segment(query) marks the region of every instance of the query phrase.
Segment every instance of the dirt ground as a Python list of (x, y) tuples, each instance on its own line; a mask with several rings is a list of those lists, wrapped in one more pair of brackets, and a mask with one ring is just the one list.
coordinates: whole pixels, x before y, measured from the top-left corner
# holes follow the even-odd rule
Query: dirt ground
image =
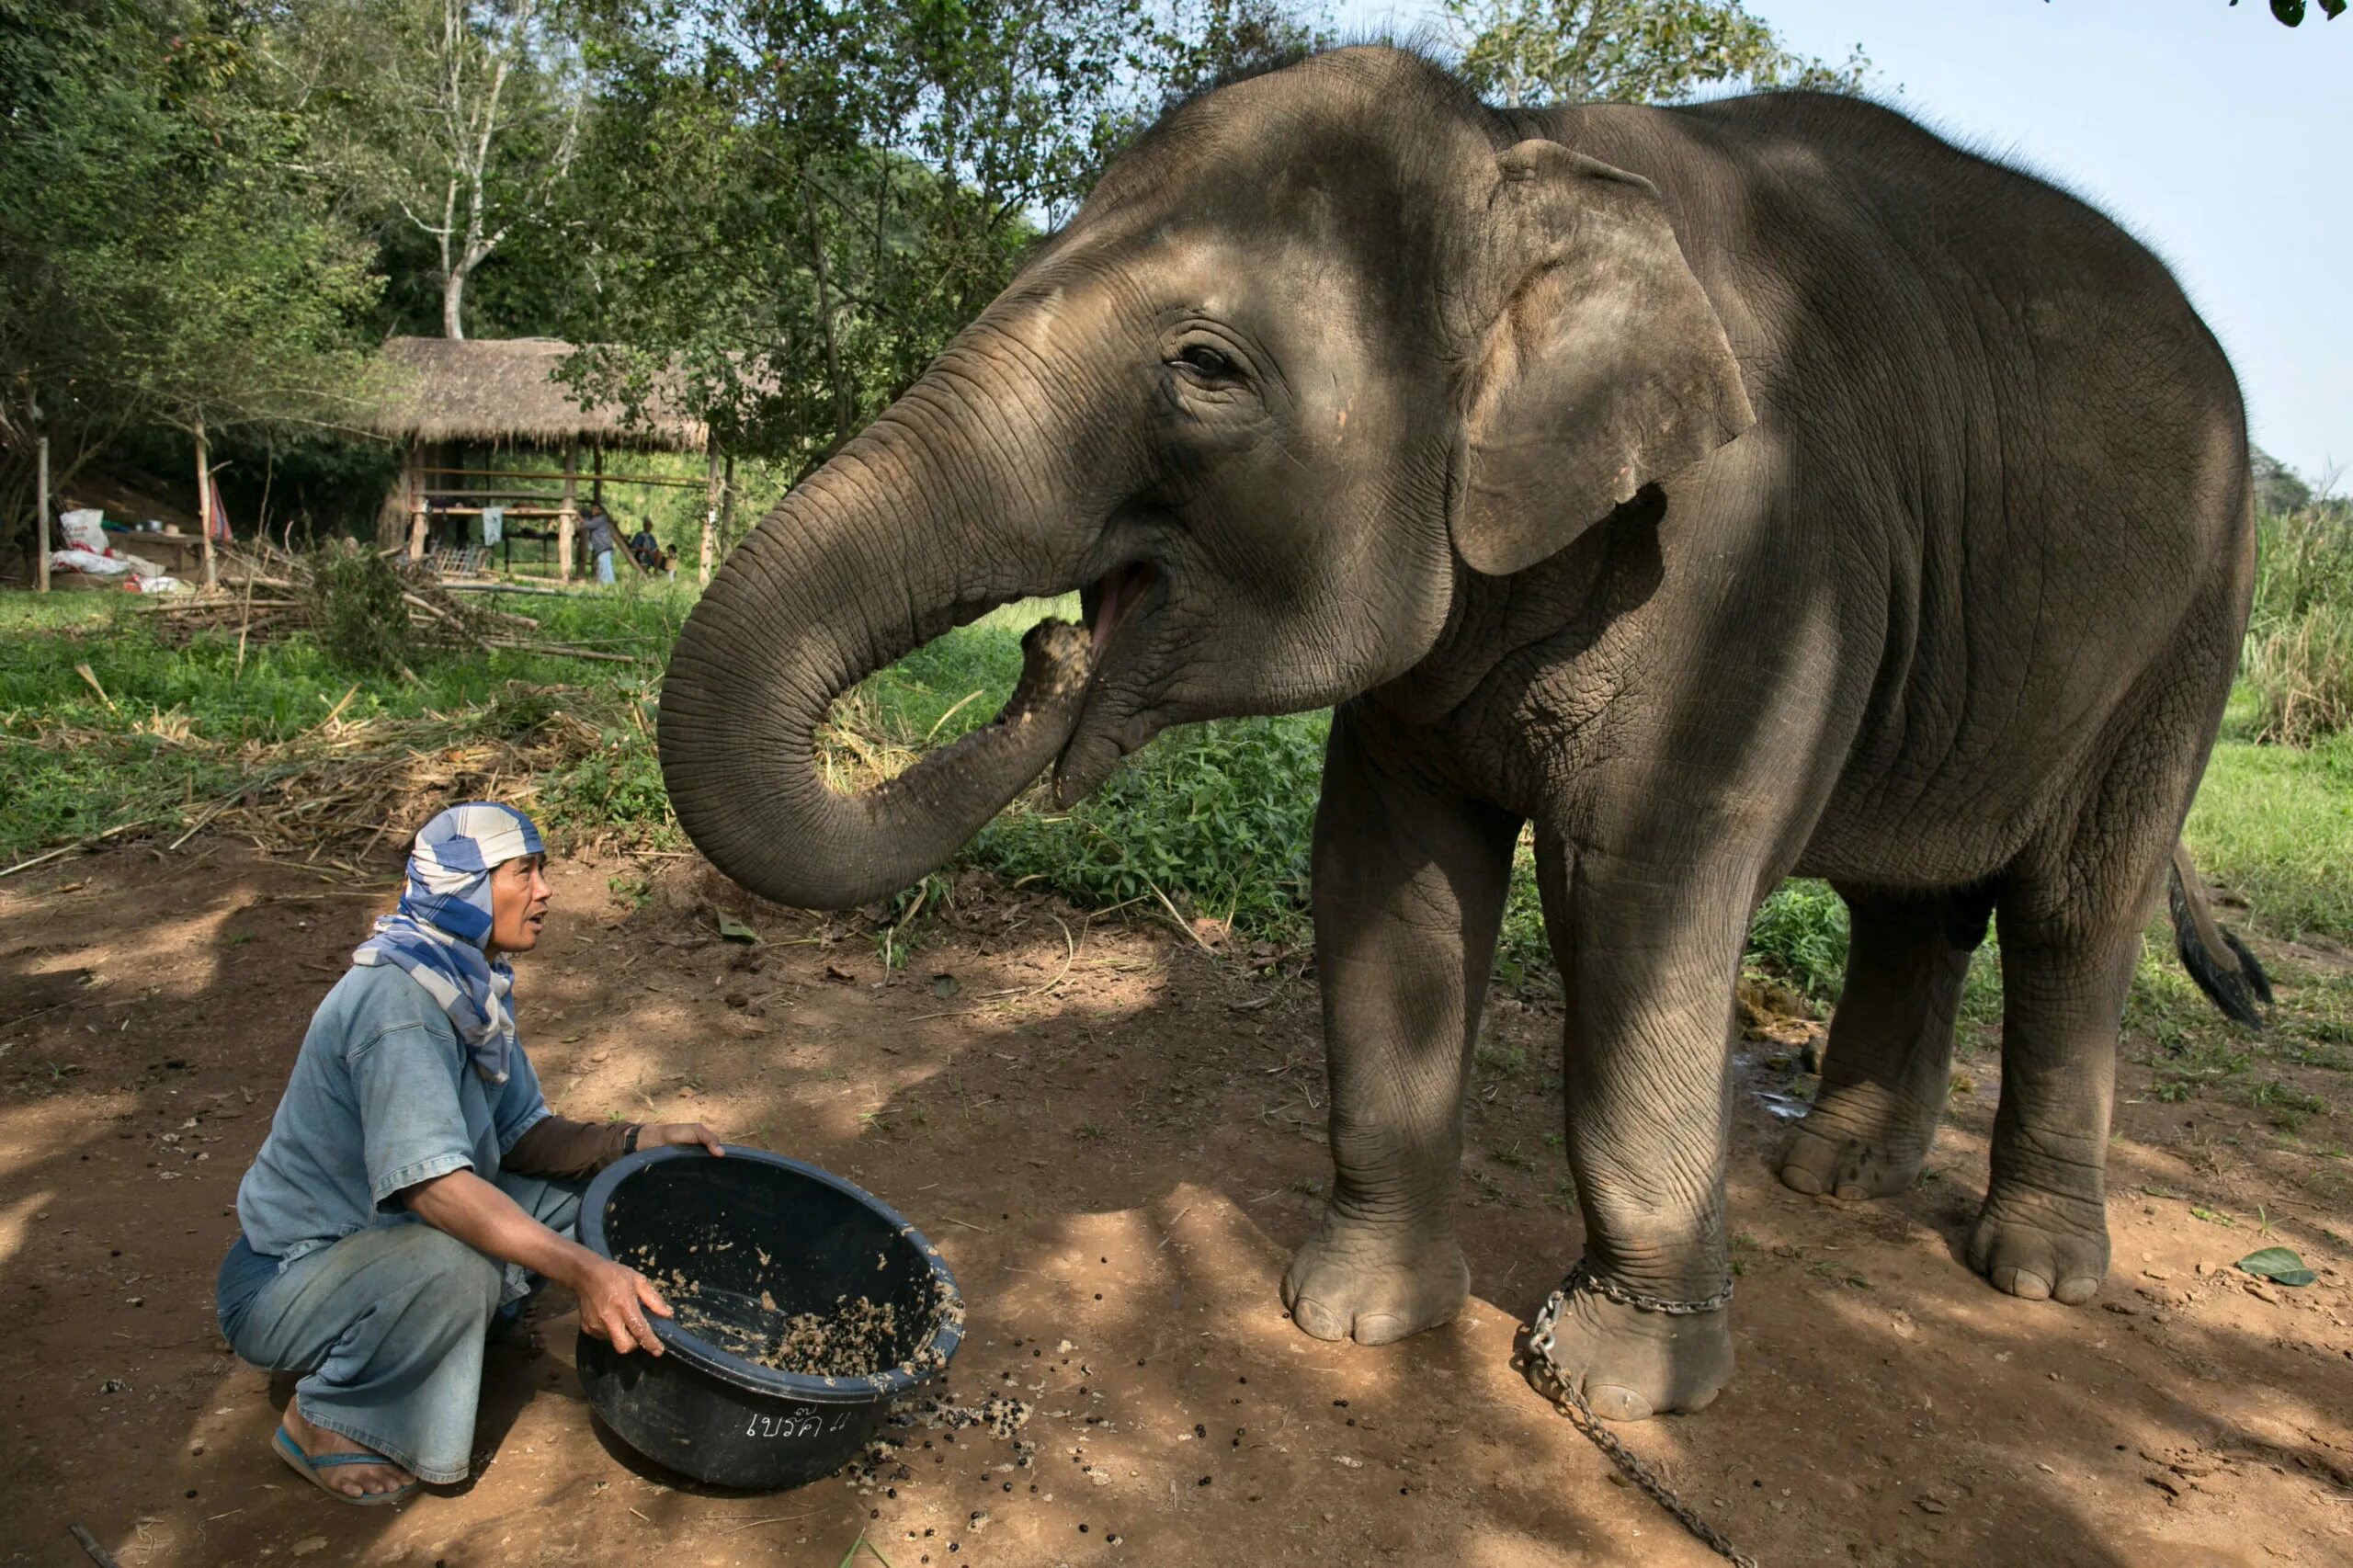
[[(0, 1562), (79, 1565), (76, 1522), (124, 1563), (841, 1564), (862, 1533), (888, 1564), (1701, 1564), (1711, 1561), (1510, 1369), (1514, 1335), (1577, 1251), (1577, 1220), (1562, 1197), (1556, 1017), (1509, 999), (1494, 1004), (1469, 1129), (1461, 1216), (1475, 1299), (1456, 1324), (1381, 1350), (1316, 1343), (1287, 1324), (1276, 1286), (1328, 1182), (1314, 989), (1293, 955), (1211, 955), (1170, 928), (1092, 922), (1049, 900), (968, 886), (895, 975), (863, 934), (753, 903), (692, 859), (568, 861), (557, 867), (558, 920), (519, 974), (524, 1035), (553, 1103), (574, 1116), (695, 1120), (841, 1172), (904, 1211), (944, 1251), (969, 1295), (972, 1320), (950, 1381), (960, 1399), (1008, 1391), (1034, 1403), (1028, 1469), (1002, 1439), (913, 1428), (900, 1467), (767, 1497), (688, 1489), (598, 1440), (573, 1373), (570, 1301), (551, 1290), (536, 1309), (533, 1349), (493, 1349), (473, 1482), (386, 1510), (343, 1507), (304, 1486), (266, 1450), (283, 1390), (225, 1353), (210, 1306), (236, 1182), (263, 1133), (308, 1015), (384, 898), (324, 883), (301, 867), (199, 838), (174, 854), (133, 846), (0, 881)], [(1746, 1062), (1733, 1142), (1738, 1373), (1714, 1408), (1620, 1432), (1762, 1563), (2348, 1564), (2353, 1547), (2353, 1196), (2303, 1180), (2242, 1108), (2150, 1099), (2144, 1068), (2124, 1068), (2110, 1183), (2116, 1264), (2097, 1304), (2074, 1310), (1997, 1296), (1957, 1260), (1982, 1185), (1996, 1074), (1976, 1060), (1920, 1187), (1884, 1204), (1842, 1206), (1781, 1189), (1768, 1168), (1789, 1072)], [(2309, 1289), (2266, 1287), (2229, 1268), (2266, 1228), (2322, 1272)], [(714, 901), (761, 930), (757, 949), (715, 937)]]

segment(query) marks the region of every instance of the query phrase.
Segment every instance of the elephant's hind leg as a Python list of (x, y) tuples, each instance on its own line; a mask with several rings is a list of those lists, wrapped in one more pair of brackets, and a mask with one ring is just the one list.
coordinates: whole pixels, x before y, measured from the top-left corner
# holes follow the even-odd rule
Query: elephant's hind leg
[(2006, 895), (2000, 917), (2005, 1009), (2002, 1088), (1992, 1143), (1992, 1165), (1987, 1196), (1968, 1244), (1968, 1262), (1999, 1290), (2020, 1297), (2077, 1304), (2092, 1299), (2107, 1269), (2109, 1247), (2105, 1218), (2104, 1167), (2112, 1101), (2114, 1058), (2122, 1008), (2142, 947), (2142, 926), (2155, 900), (2154, 868), (2143, 893), (2061, 924), (2028, 914)]
[(2114, 1085), (2114, 1062), (2123, 1007), (2170, 856), (2202, 766), (2229, 666), (2227, 654), (2177, 683), (2129, 729), (2090, 799), (2061, 824), (2065, 836), (2031, 850), (2006, 873), (1997, 911), (2004, 996), (2001, 1095), (1993, 1135), (1987, 1196), (1968, 1244), (1968, 1262), (2000, 1290), (2029, 1299), (2079, 1304), (2095, 1296), (2109, 1262), (2104, 1180)]
[(1841, 887), (1851, 917), (1846, 983), (1834, 1014), (1820, 1091), (1810, 1112), (1791, 1131), (1779, 1160), (1782, 1183), (1799, 1192), (1855, 1199), (1889, 1196), (1912, 1186), (1930, 1147), (1947, 1096), (1954, 1021), (1972, 954), (1983, 940), (1992, 897), (1975, 891), (1947, 893), (1880, 893)]

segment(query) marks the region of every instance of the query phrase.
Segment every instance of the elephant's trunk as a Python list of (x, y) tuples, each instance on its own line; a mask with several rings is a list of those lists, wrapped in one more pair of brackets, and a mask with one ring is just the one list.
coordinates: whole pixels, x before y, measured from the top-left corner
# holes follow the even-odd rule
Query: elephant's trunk
[[(1049, 401), (1033, 375), (1010, 387), (983, 331), (970, 332), (910, 393), (784, 500), (732, 553), (688, 619), (673, 653), (662, 694), (659, 746), (665, 783), (682, 827), (716, 866), (763, 896), (795, 906), (844, 909), (890, 895), (937, 868), (1057, 757), (1079, 717), (1093, 660), (1086, 634), (1064, 623), (1039, 627), (1025, 643), (1027, 667), (1013, 697), (995, 721), (887, 782), (851, 795), (832, 790), (817, 771), (813, 734), (840, 692), (931, 638), (1012, 598), (1068, 589), (1076, 572), (1069, 460), (1045, 439)], [(991, 386), (993, 414), (975, 454), (968, 388)]]

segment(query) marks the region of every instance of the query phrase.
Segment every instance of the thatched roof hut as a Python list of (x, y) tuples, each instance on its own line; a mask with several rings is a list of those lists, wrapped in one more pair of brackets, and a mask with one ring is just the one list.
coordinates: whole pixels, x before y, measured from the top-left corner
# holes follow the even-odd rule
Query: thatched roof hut
[[(499, 538), (510, 564), (513, 537), (549, 538), (529, 525), (553, 520), (559, 576), (568, 579), (574, 568), (579, 483), (598, 501), (608, 484), (699, 487), (706, 492), (701, 555), (702, 578), (710, 576), (719, 522), (729, 503), (722, 455), (711, 443), (707, 425), (680, 408), (676, 372), (658, 375), (640, 416), (631, 420), (619, 403), (583, 406), (554, 373), (574, 347), (557, 339), (457, 340), (403, 336), (387, 339), (381, 353), (395, 372), (365, 419), (369, 426), (404, 448), (402, 471), (379, 516), (380, 543), (395, 549), (404, 537), (411, 560), (424, 559), (436, 518), (449, 528), (496, 514), (503, 523)], [(607, 469), (607, 453), (616, 449), (704, 452), (707, 474), (699, 479), (674, 472), (619, 472)], [(563, 468), (558, 472), (474, 455), (484, 447), (533, 449), (562, 453)], [(470, 571), (491, 540), (486, 523), (481, 547), (444, 538), (457, 569)], [(579, 471), (584, 446), (592, 465), (587, 474)]]
[(405, 443), (468, 443), (562, 448), (570, 444), (679, 450), (703, 450), (709, 439), (704, 423), (679, 411), (657, 390), (644, 419), (626, 424), (620, 404), (597, 404), (585, 409), (553, 372), (574, 347), (558, 339), (454, 340), (397, 335), (387, 340), (381, 352), (398, 369), (392, 389), (371, 412), (368, 423), (381, 434)]

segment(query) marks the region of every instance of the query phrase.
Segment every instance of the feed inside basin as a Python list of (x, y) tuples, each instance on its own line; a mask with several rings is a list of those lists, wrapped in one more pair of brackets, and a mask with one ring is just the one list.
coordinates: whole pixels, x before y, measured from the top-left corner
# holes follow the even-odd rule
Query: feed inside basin
[(723, 1158), (672, 1146), (625, 1156), (597, 1176), (584, 1196), (577, 1233), (584, 1246), (647, 1275), (678, 1314), (671, 1320), (647, 1316), (666, 1354), (617, 1353), (604, 1341), (582, 1334), (575, 1357), (592, 1407), (610, 1430), (649, 1460), (713, 1484), (766, 1491), (795, 1486), (832, 1472), (855, 1455), (895, 1399), (945, 1368), (960, 1339), (962, 1310), (951, 1273), (928, 1242), (895, 1212), (858, 1187), (810, 1165), (730, 1144)]

